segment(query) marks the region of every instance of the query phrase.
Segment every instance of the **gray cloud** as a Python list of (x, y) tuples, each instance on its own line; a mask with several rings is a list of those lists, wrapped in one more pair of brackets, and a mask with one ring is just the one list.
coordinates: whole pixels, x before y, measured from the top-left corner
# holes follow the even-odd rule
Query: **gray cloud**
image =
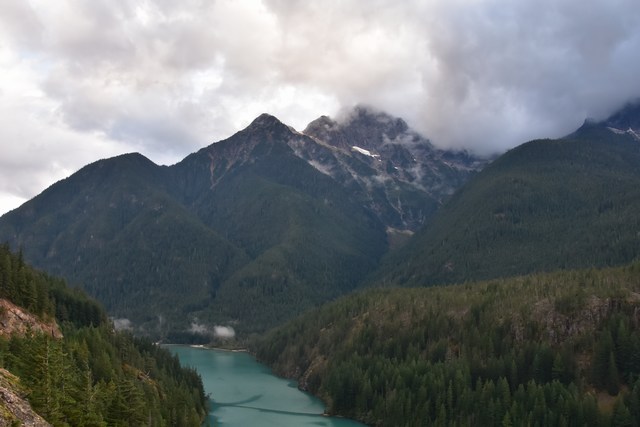
[[(451, 1), (372, 2), (365, 11), (356, 1), (328, 5), (303, 2), (275, 1), (271, 3), (287, 27), (293, 26), (296, 52), (287, 58), (290, 77), (313, 82), (337, 97), (341, 105), (365, 102), (405, 117), (412, 125), (443, 146), (465, 147), (481, 152), (501, 151), (535, 137), (558, 136), (571, 131), (587, 116), (602, 117), (629, 99), (640, 95), (640, 81), (635, 77), (640, 69), (640, 57), (632, 52), (640, 51), (640, 10), (633, 1), (595, 1), (586, 6), (578, 0), (511, 1), (498, 0)], [(307, 25), (304, 17), (319, 16), (320, 28)]]
[(321, 114), (335, 115), (341, 108), (363, 103), (405, 118), (409, 124), (442, 146), (467, 148), (482, 153), (501, 151), (536, 137), (558, 137), (575, 129), (587, 117), (602, 118), (632, 98), (640, 96), (640, 13), (636, 0), (594, 0), (587, 5), (577, 0), (445, 0), (299, 1), (295, 0), (215, 1), (92, 0), (59, 2), (8, 0), (0, 5), (0, 139), (4, 156), (0, 159), (0, 212), (36, 194), (52, 182), (101, 157), (137, 150), (159, 163), (172, 163), (204, 145), (231, 135), (262, 112), (269, 112), (299, 129)]

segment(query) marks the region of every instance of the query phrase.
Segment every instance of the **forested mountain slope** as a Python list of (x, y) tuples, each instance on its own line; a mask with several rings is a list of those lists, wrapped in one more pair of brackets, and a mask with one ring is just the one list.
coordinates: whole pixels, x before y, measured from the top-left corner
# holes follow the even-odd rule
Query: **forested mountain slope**
[[(3, 370), (0, 376), (0, 387), (10, 390), (0, 396), (0, 420), (8, 425), (38, 419), (24, 411), (24, 406), (17, 405), (12, 396), (26, 397), (35, 411), (53, 425), (94, 426), (114, 425), (199, 426), (206, 415), (206, 399), (200, 377), (195, 371), (181, 367), (176, 357), (147, 341), (134, 338), (129, 334), (114, 332), (102, 308), (82, 292), (68, 288), (63, 281), (32, 269), (24, 263), (21, 255), (13, 255), (5, 244), (0, 249), (0, 311), (0, 366)], [(16, 325), (17, 321), (27, 322), (26, 328)], [(63, 337), (58, 330), (57, 325), (61, 325)]]
[[(507, 152), (482, 171), (457, 192), (430, 223), (415, 235), (411, 242), (389, 258), (372, 281), (392, 285), (426, 285), (482, 279), (566, 268), (617, 265), (630, 262), (640, 256), (640, 141), (633, 132), (622, 132), (604, 123), (587, 123), (576, 132), (564, 139), (532, 141)], [(615, 117), (634, 117), (632, 108), (628, 113), (620, 112)]]
[(42, 194), (0, 218), (0, 241), (8, 241), (13, 248), (23, 248), (25, 258), (37, 266), (81, 286), (104, 304), (110, 314), (133, 326), (137, 333), (173, 340), (211, 340), (208, 330), (218, 324), (230, 324), (241, 333), (260, 332), (306, 310), (354, 289), (365, 275), (376, 267), (396, 234), (405, 235), (417, 229), (449, 194), (485, 163), (471, 156), (437, 150), (400, 120), (359, 108), (356, 117), (346, 123), (331, 122), (333, 132), (346, 134), (338, 145), (309, 128), (309, 135), (294, 130), (265, 113), (249, 126), (226, 140), (208, 146), (170, 167), (158, 166), (139, 154), (129, 154), (96, 162), (48, 188)]
[(270, 333), (256, 345), (257, 356), (281, 374), (299, 379), (301, 386), (322, 397), (328, 404), (329, 412), (355, 418), (375, 426), (462, 425), (502, 426), (509, 425), (589, 426), (606, 425), (636, 425), (640, 417), (640, 316), (640, 263), (602, 270), (569, 271), (442, 287), (379, 289), (356, 293), (312, 311)]

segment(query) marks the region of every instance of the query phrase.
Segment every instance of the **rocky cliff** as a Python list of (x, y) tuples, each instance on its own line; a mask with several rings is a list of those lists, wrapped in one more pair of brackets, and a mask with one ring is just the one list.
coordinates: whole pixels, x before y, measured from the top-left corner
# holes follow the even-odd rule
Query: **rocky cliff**
[(0, 337), (9, 337), (13, 335), (23, 336), (30, 333), (40, 333), (47, 334), (55, 338), (62, 338), (62, 334), (54, 320), (47, 322), (37, 318), (37, 317), (5, 299), (0, 299)]
[(27, 392), (20, 384), (20, 380), (15, 376), (6, 370), (0, 368), (0, 427), (10, 426), (39, 427), (51, 426), (41, 416), (34, 412), (29, 402), (25, 399)]

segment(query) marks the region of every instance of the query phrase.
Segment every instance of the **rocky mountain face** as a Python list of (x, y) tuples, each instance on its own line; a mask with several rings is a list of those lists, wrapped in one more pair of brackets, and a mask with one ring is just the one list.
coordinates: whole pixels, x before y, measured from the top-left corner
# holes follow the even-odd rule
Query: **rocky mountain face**
[(23, 249), (25, 258), (36, 266), (78, 284), (103, 303), (119, 325), (133, 326), (138, 332), (175, 341), (208, 339), (213, 325), (230, 324), (241, 333), (260, 332), (303, 311), (354, 289), (401, 236), (414, 232), (435, 213), (442, 201), (485, 163), (468, 155), (438, 150), (399, 119), (359, 107), (346, 119), (335, 121), (323, 116), (300, 133), (267, 114), (261, 115), (246, 128), (227, 139), (203, 148), (172, 167), (158, 166), (139, 154), (128, 154), (90, 164), (67, 179), (60, 181), (26, 204), (0, 218), (0, 239)]
[(62, 338), (62, 334), (55, 320), (51, 320), (48, 324), (42, 321), (32, 314), (26, 311), (5, 299), (0, 299), (0, 337), (8, 338), (15, 335), (23, 337), (28, 334), (44, 334), (57, 339)]
[(186, 170), (194, 167), (208, 170), (207, 183), (211, 191), (229, 173), (241, 166), (278, 151), (292, 153), (348, 191), (349, 197), (370, 211), (387, 229), (413, 232), (420, 228), (426, 219), (430, 218), (446, 198), (488, 163), (487, 159), (475, 157), (464, 151), (457, 152), (438, 149), (425, 138), (409, 128), (403, 120), (360, 106), (338, 121), (323, 116), (310, 123), (302, 132), (298, 132), (268, 114), (261, 115), (245, 129), (227, 140), (216, 143), (188, 157), (176, 166), (179, 175), (191, 175), (183, 191), (196, 199), (206, 193), (204, 174), (194, 175)]
[(11, 426), (48, 427), (52, 426), (33, 410), (30, 404), (25, 397), (29, 393), (21, 386), (19, 378), (15, 376), (6, 370), (0, 368), (0, 426)]
[(362, 107), (357, 107), (338, 121), (324, 116), (310, 123), (302, 133), (312, 138), (316, 144), (302, 143), (293, 146), (297, 154), (319, 170), (345, 185), (391, 230), (416, 231), (430, 218), (446, 198), (486, 164), (488, 160), (475, 157), (465, 152), (454, 152), (437, 149), (425, 138), (413, 130), (401, 119)]

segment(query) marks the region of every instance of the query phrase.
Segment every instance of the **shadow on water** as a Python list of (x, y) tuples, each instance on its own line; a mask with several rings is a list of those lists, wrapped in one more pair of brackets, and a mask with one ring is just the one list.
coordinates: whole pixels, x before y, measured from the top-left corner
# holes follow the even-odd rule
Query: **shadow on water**
[(242, 405), (244, 405), (248, 403), (254, 402), (260, 399), (263, 395), (261, 394), (257, 394), (255, 395), (250, 397), (236, 402), (230, 402), (222, 403), (224, 402), (213, 401), (214, 405), (219, 406), (235, 406), (242, 407)]
[(231, 407), (255, 410), (260, 412), (269, 413), (288, 415), (297, 416), (306, 416), (304, 417), (315, 416), (322, 417), (325, 415), (311, 412), (299, 412), (282, 410), (263, 408), (247, 405), (248, 404), (260, 400), (263, 394), (258, 394), (242, 400), (234, 402), (222, 402), (214, 401), (213, 403), (214, 407)]

